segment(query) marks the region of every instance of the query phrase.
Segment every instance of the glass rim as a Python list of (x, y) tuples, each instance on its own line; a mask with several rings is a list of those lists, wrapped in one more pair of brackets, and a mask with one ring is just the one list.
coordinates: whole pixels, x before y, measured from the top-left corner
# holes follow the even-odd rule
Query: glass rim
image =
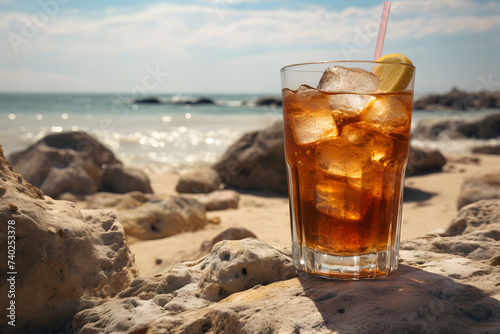
[(335, 64), (350, 63), (375, 64), (373, 65), (382, 64), (390, 64), (407, 66), (416, 69), (414, 65), (406, 63), (396, 62), (385, 61), (379, 62), (381, 61), (348, 60), (332, 60), (330, 61), (318, 61), (299, 63), (292, 64), (284, 66), (280, 69), (280, 72), (284, 71), (284, 70), (300, 66), (312, 65), (327, 64)]

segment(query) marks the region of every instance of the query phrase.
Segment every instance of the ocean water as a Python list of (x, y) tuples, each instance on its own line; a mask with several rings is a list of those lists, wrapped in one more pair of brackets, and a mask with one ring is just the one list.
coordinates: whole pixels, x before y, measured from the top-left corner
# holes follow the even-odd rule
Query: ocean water
[[(282, 118), (282, 108), (254, 106), (255, 99), (262, 96), (251, 94), (244, 95), (222, 94), (207, 96), (217, 103), (212, 105), (135, 104), (128, 96), (117, 94), (46, 94), (3, 93), (0, 96), (0, 142), (7, 156), (13, 152), (22, 150), (50, 133), (81, 130), (87, 131), (113, 151), (126, 165), (134, 166), (149, 171), (177, 171), (188, 168), (213, 164), (222, 156), (226, 149), (246, 132), (262, 129)], [(446, 152), (465, 152), (478, 145), (496, 144), (492, 141), (462, 140), (421, 141), (416, 144), (423, 146), (432, 146)], [(466, 112), (456, 110), (440, 111), (422, 111), (416, 110), (413, 114), (412, 128), (424, 117), (457, 118), (471, 118), (490, 113), (499, 113), (500, 110), (485, 110)], [(174, 95), (158, 95), (159, 98), (173, 101), (198, 98), (206, 95)]]
[[(50, 133), (81, 130), (88, 132), (112, 150), (124, 164), (144, 169), (148, 171), (172, 171), (212, 164), (218, 160), (230, 145), (247, 132), (262, 129), (282, 118), (282, 109), (274, 107), (258, 107), (254, 105), (257, 95), (252, 94), (244, 95), (214, 95), (208, 96), (217, 103), (213, 105), (134, 104), (128, 96), (116, 94), (13, 94), (1, 93), (0, 98), (0, 142), (7, 156), (13, 152), (22, 150)], [(160, 99), (175, 100), (197, 99), (203, 95), (157, 95)]]

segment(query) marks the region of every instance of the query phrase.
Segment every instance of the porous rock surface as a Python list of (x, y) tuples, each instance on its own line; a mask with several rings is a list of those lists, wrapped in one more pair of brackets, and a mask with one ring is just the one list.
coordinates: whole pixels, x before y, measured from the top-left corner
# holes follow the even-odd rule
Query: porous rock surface
[(207, 223), (205, 206), (195, 199), (181, 196), (160, 196), (138, 192), (132, 192), (125, 194), (116, 194), (102, 192), (86, 197), (85, 206), (90, 209), (111, 209), (116, 212), (125, 231), (129, 244), (139, 240), (149, 240), (162, 238), (185, 232), (190, 232), (203, 228)]
[[(153, 329), (152, 323), (161, 318), (169, 319), (174, 323), (181, 326), (190, 311), (199, 312), (204, 309), (211, 308), (224, 299), (233, 294), (295, 277), (296, 273), (288, 254), (265, 244), (255, 239), (245, 239), (238, 241), (223, 241), (215, 245), (207, 256), (198, 261), (179, 264), (162, 274), (151, 277), (137, 277), (130, 286), (116, 297), (105, 302), (101, 300), (89, 299), (82, 303), (83, 310), (76, 315), (73, 326), (82, 333), (104, 333), (121, 332), (138, 333)], [(195, 332), (202, 332), (205, 320), (198, 318), (188, 320), (197, 323)]]
[[(3, 255), (0, 265), (0, 288), (2, 316), (0, 320), (0, 333), (34, 333), (64, 330), (70, 326), (81, 296), (86, 295), (98, 298), (111, 297), (126, 288), (138, 274), (133, 257), (126, 243), (123, 229), (114, 213), (110, 211), (79, 210), (74, 203), (54, 200), (27, 182), (10, 168), (0, 145), (0, 252), (8, 255), (8, 248), (14, 239), (14, 257), (9, 257), (10, 264)], [(15, 327), (8, 325), (9, 318), (4, 315), (10, 300), (15, 300)], [(15, 272), (15, 298), (8, 300), (7, 296), (12, 287), (6, 280), (13, 276), (8, 272)], [(15, 234), (15, 239), (6, 237)]]
[(45, 137), (23, 151), (12, 153), (9, 157), (9, 161), (13, 168), (18, 172), (29, 182), (42, 190), (46, 194), (54, 198), (64, 193), (83, 195), (91, 194), (97, 191), (107, 191), (119, 193), (123, 193), (136, 190), (148, 193), (152, 193), (148, 177), (140, 170), (123, 166), (113, 153), (98, 141), (85, 132), (72, 132), (52, 134)]
[(500, 199), (476, 202), (464, 208), (443, 235), (432, 234), (402, 243), (399, 269), (387, 278), (358, 281), (333, 281), (309, 276), (303, 273), (296, 274), (291, 265), (290, 254), (285, 250), (275, 249), (257, 240), (225, 241), (215, 244), (210, 254), (196, 262), (180, 264), (157, 276), (136, 278), (130, 287), (115, 297), (103, 302), (89, 299), (81, 305), (82, 310), (74, 319), (74, 326), (82, 333), (496, 333), (500, 331), (500, 256), (499, 252), (500, 228)]
[(204, 253), (199, 256), (208, 254), (214, 245), (219, 242), (225, 240), (239, 240), (247, 238), (253, 238), (257, 239), (257, 237), (254, 233), (249, 230), (245, 228), (232, 227), (227, 229), (220, 233), (210, 240), (205, 240), (200, 247), (200, 251)]
[(459, 209), (465, 205), (485, 199), (500, 199), (500, 168), (487, 168), (467, 177), (462, 184), (457, 200), (457, 206)]

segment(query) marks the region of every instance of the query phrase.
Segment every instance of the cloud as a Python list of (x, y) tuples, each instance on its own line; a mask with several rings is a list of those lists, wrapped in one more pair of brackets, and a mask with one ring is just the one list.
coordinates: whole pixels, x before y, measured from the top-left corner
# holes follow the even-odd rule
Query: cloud
[[(299, 10), (282, 9), (278, 10), (239, 10), (237, 0), (224, 9), (224, 15), (220, 16), (215, 5), (187, 5), (168, 3), (155, 4), (137, 11), (107, 10), (93, 16), (83, 16), (65, 15), (63, 8), (53, 17), (49, 17), (49, 21), (33, 39), (38, 51), (70, 56), (83, 53), (120, 53), (125, 51), (150, 50), (166, 51), (184, 55), (192, 54), (202, 49), (218, 49), (237, 50), (263, 47), (270, 48), (298, 45), (333, 45), (352, 41), (358, 29), (371, 24), (372, 30), (377, 26), (379, 6), (371, 8), (350, 7), (341, 12), (327, 11), (315, 7)], [(389, 28), (393, 38), (423, 37), (433, 34), (454, 34), (464, 32), (482, 32), (500, 28), (500, 4), (479, 4), (464, 0), (445, 0), (441, 1), (396, 1)], [(4, 35), (7, 29), (23, 37), (21, 27), (28, 21), (36, 25), (34, 15), (12, 12), (0, 14)], [(477, 16), (487, 9), (490, 14)]]
[[(48, 24), (40, 29), (40, 33), (32, 39), (39, 51), (56, 53), (61, 56), (73, 56), (77, 54), (116, 54), (128, 51), (153, 50), (186, 55), (194, 54), (201, 49), (241, 50), (259, 48), (272, 48), (301, 45), (325, 46), (351, 42), (359, 29), (368, 28), (375, 34), (378, 23), (380, 7), (364, 8), (350, 7), (341, 12), (328, 11), (315, 7), (298, 10), (283, 9), (273, 10), (244, 10), (238, 8), (239, 1), (233, 1), (233, 5), (226, 8), (222, 17), (218, 15), (217, 9), (211, 5), (188, 5), (169, 3), (160, 3), (134, 11), (118, 10), (114, 11), (109, 9), (93, 16), (64, 15), (63, 7), (59, 14), (50, 18)], [(463, 0), (422, 1), (396, 1), (390, 23), (391, 38), (419, 38), (436, 34), (478, 33), (500, 28), (500, 4), (481, 4)], [(1, 29), (5, 33), (7, 29), (22, 36), (21, 28), (25, 21), (34, 22), (34, 16), (16, 12), (0, 14)]]
[(467, 33), (468, 34), (480, 33), (500, 30), (500, 3), (480, 3), (464, 0), (446, 0), (438, 1), (417, 0), (413, 1), (403, 1), (397, 2), (397, 7), (396, 12), (391, 16), (389, 32), (393, 38), (408, 38), (415, 37), (416, 39), (431, 36), (438, 36)]
[[(42, 8), (32, 13), (13, 11), (0, 12), (0, 36), (18, 36), (23, 39), (15, 52), (8, 38), (0, 39), (0, 65), (9, 69), (10, 77), (28, 78), (30, 70), (35, 77), (33, 82), (42, 82), (41, 73), (60, 87), (73, 86), (75, 90), (88, 84), (89, 89), (96, 86), (96, 78), (106, 77), (106, 85), (113, 85), (111, 78), (122, 80), (123, 72), (142, 71), (147, 64), (173, 64), (185, 75), (189, 75), (188, 64), (198, 62), (224, 72), (224, 63), (238, 64), (240, 59), (256, 59), (278, 61), (276, 55), (287, 55), (287, 59), (310, 60), (320, 55), (337, 55), (346, 45), (359, 49), (362, 44), (364, 53), (355, 56), (365, 55), (375, 42), (382, 8), (380, 4), (366, 8), (351, 6), (340, 11), (328, 10), (318, 5), (303, 4), (290, 8), (285, 1), (280, 8), (278, 2), (272, 6), (279, 9), (247, 9), (255, 7), (239, 5), (250, 1), (229, 0), (201, 2), (196, 4), (160, 3), (131, 8), (108, 8), (97, 11), (80, 11), (61, 7), (49, 14)], [(406, 0), (393, 2), (387, 37), (393, 44), (407, 42), (417, 45), (432, 38), (466, 35), (498, 36), (500, 31), (500, 3), (478, 3), (466, 0)], [(26, 37), (27, 25), (35, 26), (37, 32)], [(39, 24), (45, 14), (47, 21)], [(203, 66), (197, 66), (197, 70), (203, 71)], [(491, 39), (482, 43), (493, 43)]]

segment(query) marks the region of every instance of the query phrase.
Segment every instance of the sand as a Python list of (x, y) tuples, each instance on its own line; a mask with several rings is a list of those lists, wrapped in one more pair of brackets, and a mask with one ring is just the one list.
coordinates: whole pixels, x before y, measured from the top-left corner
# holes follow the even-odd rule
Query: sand
[[(241, 193), (239, 208), (226, 210), (207, 212), (207, 218), (212, 219), (218, 217), (221, 223), (216, 224), (210, 224), (202, 230), (190, 233), (186, 233), (162, 239), (139, 242), (131, 245), (141, 275), (149, 275), (163, 272), (171, 263), (195, 259), (203, 241), (210, 240), (221, 232), (231, 227), (243, 227), (253, 232), (259, 239), (273, 246), (291, 247), (288, 198), (260, 193)], [(464, 178), (483, 168), (500, 166), (500, 156), (490, 155), (468, 154), (464, 155), (447, 156), (448, 162), (440, 172), (406, 178), (401, 239), (405, 240), (422, 236), (434, 230), (445, 228), (458, 212), (456, 202)], [(158, 194), (177, 195), (175, 188), (179, 175), (171, 173), (150, 175), (153, 191)]]

